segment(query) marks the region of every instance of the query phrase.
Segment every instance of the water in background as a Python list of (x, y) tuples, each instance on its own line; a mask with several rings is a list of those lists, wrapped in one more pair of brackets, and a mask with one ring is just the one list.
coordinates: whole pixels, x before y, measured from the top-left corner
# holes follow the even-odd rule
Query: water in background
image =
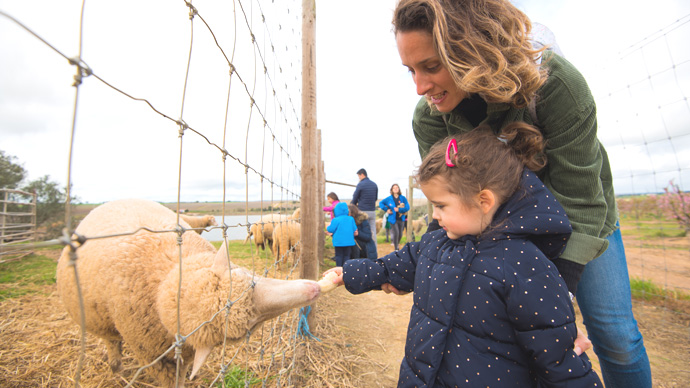
[[(226, 215), (225, 218), (225, 224), (229, 226), (227, 232), (229, 240), (244, 240), (247, 235), (247, 221), (250, 223), (256, 222), (260, 219), (260, 215), (250, 215), (246, 217), (243, 215), (239, 216), (235, 215), (230, 216)], [(200, 235), (210, 241), (222, 241), (222, 229), (218, 228), (207, 232), (205, 231)], [(215, 216), (217, 222), (219, 226), (223, 224), (223, 216)]]

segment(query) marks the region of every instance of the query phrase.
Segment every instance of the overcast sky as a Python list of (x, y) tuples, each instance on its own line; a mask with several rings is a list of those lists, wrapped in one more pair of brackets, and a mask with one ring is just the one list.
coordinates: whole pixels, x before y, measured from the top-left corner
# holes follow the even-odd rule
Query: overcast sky
[[(184, 1), (152, 0), (132, 4), (109, 1), (86, 2), (82, 60), (102, 79), (134, 97), (143, 98), (172, 121), (153, 111), (145, 102), (131, 100), (92, 77), (85, 78), (80, 89), (72, 167), (73, 193), (85, 202), (100, 202), (126, 197), (137, 197), (175, 202), (180, 173), (182, 201), (205, 201), (257, 199), (294, 199), (300, 186), (293, 165), (299, 165), (300, 63), (300, 1), (244, 3), (233, 18), (232, 1), (193, 1), (223, 50), (222, 54), (199, 18), (195, 18), (193, 37)], [(640, 1), (536, 0), (514, 2), (532, 18), (552, 28), (566, 57), (583, 72), (598, 100), (600, 137), (609, 150), (618, 193), (658, 191), (676, 174), (681, 179), (690, 165), (690, 117), (687, 100), (690, 55), (676, 45), (687, 46), (690, 30), (687, 23), (650, 44), (650, 50), (626, 55), (626, 49), (690, 14), (690, 2), (681, 0)], [(394, 0), (354, 0), (347, 3), (317, 0), (316, 62), (317, 74), (317, 127), (322, 130), (322, 151), (327, 180), (357, 184), (356, 170), (363, 167), (379, 186), (381, 199), (394, 182), (404, 186), (420, 161), (410, 125), (413, 108), (418, 100), (412, 79), (400, 62), (390, 24)], [(71, 86), (75, 70), (63, 57), (5, 17), (0, 17), (0, 149), (18, 158), (33, 179), (46, 175), (65, 184), (76, 89)], [(80, 1), (0, 0), (0, 10), (21, 21), (68, 58), (78, 56)], [(227, 58), (232, 61), (241, 78), (232, 78), (229, 119), (225, 117), (228, 82)], [(220, 152), (208, 142), (224, 148), (254, 170), (246, 174), (242, 163), (230, 159), (224, 175)], [(181, 171), (179, 125), (173, 121), (180, 118), (207, 138), (185, 131)], [(627, 89), (626, 83), (675, 65), (677, 70)], [(325, 192), (335, 191), (343, 198), (350, 198), (355, 188), (328, 184)], [(190, 41), (193, 47), (185, 99), (182, 103)], [(246, 26), (251, 25), (261, 51), (253, 50)], [(254, 96), (257, 108), (249, 109), (249, 92)], [(269, 27), (263, 28), (260, 15), (263, 11)], [(230, 123), (224, 140), (222, 125)], [(275, 46), (276, 59), (272, 59), (270, 44)], [(265, 78), (262, 59), (267, 65)]]

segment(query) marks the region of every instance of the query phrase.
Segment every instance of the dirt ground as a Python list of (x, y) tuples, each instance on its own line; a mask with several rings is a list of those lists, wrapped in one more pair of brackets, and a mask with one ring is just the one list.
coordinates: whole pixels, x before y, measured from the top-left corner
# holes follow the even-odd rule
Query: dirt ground
[[(323, 352), (336, 359), (321, 361), (336, 368), (347, 365), (354, 370), (349, 379), (333, 379), (311, 380), (304, 384), (295, 386), (313, 387), (330, 386), (335, 388), (356, 387), (395, 387), (400, 363), (404, 353), (406, 331), (412, 299), (411, 295), (402, 296), (388, 295), (381, 292), (372, 292), (362, 295), (351, 295), (342, 287), (325, 296), (317, 307), (317, 320), (328, 324), (316, 326), (314, 334), (323, 339), (326, 345), (314, 343), (308, 346), (338, 347), (339, 353)], [(0, 342), (0, 386), (16, 387), (33, 386), (47, 387), (66, 386), (77, 361), (65, 352), (79, 350), (78, 327), (66, 317), (53, 286), (47, 286), (44, 295), (27, 296), (0, 302), (0, 332), (5, 340)], [(634, 311), (644, 338), (651, 364), (654, 388), (690, 388), (690, 309), (687, 303), (666, 301), (634, 301)], [(631, 277), (650, 279), (656, 284), (688, 293), (690, 274), (689, 240), (685, 238), (655, 239), (654, 244), (625, 239)], [(91, 375), (84, 376), (83, 386), (126, 386), (126, 380), (120, 376), (113, 375), (102, 360), (105, 348), (98, 340), (90, 337), (88, 341), (86, 361)], [(387, 244), (379, 244), (379, 255), (389, 253), (393, 248)], [(588, 353), (598, 371), (598, 359), (591, 349)], [(95, 375), (99, 384), (86, 383)], [(137, 364), (130, 359), (130, 375)], [(319, 331), (320, 326), (329, 328)]]

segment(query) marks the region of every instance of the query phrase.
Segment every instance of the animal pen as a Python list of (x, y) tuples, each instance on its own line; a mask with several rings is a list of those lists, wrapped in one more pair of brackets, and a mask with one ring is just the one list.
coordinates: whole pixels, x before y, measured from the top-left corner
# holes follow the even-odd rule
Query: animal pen
[[(121, 184), (129, 197), (146, 197), (162, 190), (170, 196), (150, 199), (169, 203), (180, 214), (182, 205), (211, 191), (224, 219), (231, 201), (244, 201), (245, 222), (209, 227), (221, 230), (226, 240), (228, 230), (250, 230), (249, 213), (292, 215), (294, 203), (300, 207), (301, 239), (284, 257), (274, 257), (269, 249), (257, 253), (249, 246), (241, 263), (258, 276), (286, 279), (319, 279), (325, 239), (321, 207), (328, 183), (321, 153), (321, 134), (316, 121), (315, 0), (268, 2), (246, 0), (201, 2), (184, 1), (138, 4), (136, 12), (122, 13), (122, 4), (109, 4), (100, 10), (71, 6), (77, 37), (71, 41), (38, 32), (42, 19), (0, 10), (0, 21), (11, 25), (16, 34), (30, 34), (33, 44), (27, 48), (50, 56), (45, 68), (61, 69), (51, 74), (73, 96), (60, 123), (69, 142), (60, 152), (66, 154), (67, 198), (77, 197), (86, 187), (104, 193)], [(631, 278), (656, 287), (642, 287), (637, 296), (641, 301), (662, 300), (669, 315), (690, 321), (687, 307), (678, 308), (683, 299), (673, 295), (690, 295), (690, 248), (686, 231), (676, 225), (674, 215), (687, 213), (687, 183), (690, 179), (690, 106), (687, 99), (690, 82), (690, 58), (685, 41), (689, 25), (686, 17), (621, 52), (618, 62), (601, 71), (610, 77), (593, 89), (600, 110), (627, 112), (623, 106), (633, 106), (636, 114), (601, 123), (599, 135), (609, 152), (616, 186), (622, 188), (619, 203)], [(274, 319), (239, 343), (223, 343), (210, 358), (200, 379), (187, 382), (196, 386), (214, 386), (239, 371), (242, 386), (327, 386), (342, 377), (337, 368), (306, 370), (305, 364), (316, 363), (312, 348), (314, 320), (320, 312), (318, 302), (309, 309), (294, 309)], [(59, 339), (75, 348), (77, 357), (60, 359), (71, 373), (38, 384), (101, 385), (101, 376), (112, 372), (90, 368), (96, 342), (82, 327), (72, 337)], [(76, 204), (66, 203), (66, 231), (60, 240), (23, 245), (22, 249), (58, 243), (68, 247), (75, 270), (79, 265), (79, 248), (86, 240), (114, 238), (110, 235), (71, 236), (77, 225)], [(152, 364), (134, 362), (120, 382), (124, 386), (149, 386), (155, 383), (145, 375)], [(174, 354), (195, 332), (177, 332), (166, 353)], [(124, 19), (133, 39), (122, 42), (112, 37), (112, 32), (120, 29)], [(229, 314), (242, 292), (229, 296), (217, 315)], [(615, 71), (623, 65), (637, 70), (635, 79), (620, 79)], [(122, 172), (117, 161), (122, 158), (136, 159), (139, 168)], [(417, 201), (414, 181), (410, 180), (407, 195), (431, 214), (424, 201)], [(124, 107), (100, 117), (93, 113), (101, 106), (117, 105)], [(154, 147), (165, 151), (155, 161), (148, 158), (148, 150)], [(88, 175), (74, 168), (88, 163), (98, 172)], [(651, 55), (668, 59), (654, 68), (646, 59)], [(22, 200), (22, 218), (37, 208)], [(108, 25), (107, 33), (90, 32), (94, 24)], [(0, 241), (2, 251), (19, 245), (8, 244), (6, 232)], [(158, 232), (178, 235), (185, 231), (177, 228)], [(122, 57), (135, 59), (118, 65), (110, 63)], [(659, 160), (651, 158), (659, 149), (667, 150)], [(3, 231), (9, 230), (4, 217), (10, 213), (3, 210)], [(151, 32), (151, 20), (157, 21), (156, 34)], [(259, 210), (249, 208), (251, 202), (259, 202)], [(126, 230), (121, 234), (135, 234), (140, 230)], [(289, 265), (278, 268), (284, 259)], [(173, 76), (163, 70), (174, 70)]]
[(17, 260), (26, 255), (32, 252), (24, 243), (35, 241), (37, 232), (36, 223), (36, 194), (18, 190), (0, 189), (0, 203), (3, 207), (0, 211), (0, 263), (9, 260)]
[[(77, 51), (67, 54), (47, 36), (40, 35), (38, 26), (0, 10), (0, 18), (13, 24), (18, 32), (31, 34), (38, 50), (45, 50), (71, 67), (74, 91), (73, 114), (64, 134), (70, 139), (67, 169), (67, 198), (78, 197), (81, 179), (73, 166), (101, 159), (99, 175), (110, 176), (109, 183), (98, 182), (98, 176), (88, 177), (91, 188), (103, 184), (104, 189), (122, 177), (105, 162), (107, 150), (117, 148), (118, 138), (127, 138), (126, 153), (114, 157), (140, 157), (140, 166), (157, 165), (155, 170), (130, 171), (122, 182), (137, 183), (130, 196), (139, 197), (157, 187), (172, 193), (177, 213), (181, 212), (180, 203), (202, 184), (195, 179), (194, 169), (204, 169), (212, 174), (218, 202), (222, 203), (221, 217), (226, 215), (225, 204), (232, 198), (259, 202), (262, 214), (266, 209), (286, 215), (292, 214), (291, 203), (298, 203), (301, 208), (301, 241), (281, 258), (267, 253), (252, 256), (250, 271), (261, 277), (318, 279), (319, 273), (317, 255), (323, 251), (323, 223), (317, 210), (323, 178), (316, 126), (315, 95), (315, 2), (306, 0), (282, 2), (265, 8), (261, 2), (217, 2), (204, 6), (184, 0), (171, 7), (169, 2), (145, 4), (129, 17), (135, 40), (118, 47), (132, 55), (132, 49), (149, 68), (167, 69), (172, 58), (178, 77), (161, 79), (156, 88), (145, 88), (108, 72), (110, 58), (88, 53), (89, 42), (98, 44), (109, 40), (105, 35), (89, 34), (89, 22), (106, 23), (122, 8), (116, 5), (91, 13), (87, 3), (69, 7), (78, 17)], [(294, 386), (299, 356), (298, 345), (309, 332), (309, 324), (318, 310), (314, 304), (310, 310), (293, 310), (273, 320), (240, 344), (225, 344), (214, 364), (215, 375), (207, 381), (209, 386), (219, 383), (234, 369), (251, 371), (246, 376), (279, 386)], [(79, 264), (79, 246), (92, 239), (109, 239), (114, 235), (71, 236), (76, 227), (74, 205), (68, 201), (66, 208), (66, 228), (62, 238), (37, 245), (59, 242), (67, 247), (75, 274)], [(90, 115), (95, 105), (125, 100), (138, 116), (136, 121), (94, 125), (98, 120)], [(82, 381), (87, 343), (82, 304), (80, 351), (73, 379), (75, 386), (93, 383)], [(146, 382), (145, 370), (156, 363), (151, 359), (151, 365), (141, 364), (127, 380), (128, 387)], [(176, 332), (176, 340), (161, 357), (174, 354), (198, 329), (188, 333)], [(151, 19), (158, 20), (157, 28), (174, 42), (161, 44), (149, 34), (148, 26)], [(232, 314), (233, 303), (249, 290), (227, 296), (227, 303), (215, 315)], [(146, 149), (152, 146), (166, 148), (165, 159), (146, 160)], [(229, 229), (250, 229), (247, 221), (237, 224), (222, 224), (213, 228), (222, 229), (225, 240)], [(84, 144), (96, 139), (110, 143), (93, 155)], [(277, 265), (289, 256), (294, 258), (286, 270), (278, 270)], [(154, 232), (179, 234), (185, 230), (175, 229)], [(76, 277), (74, 286), (79, 290), (84, 279)], [(118, 235), (136, 234), (139, 230), (123, 230)], [(201, 60), (211, 54), (213, 63)], [(177, 362), (192, 362), (176, 356)]]

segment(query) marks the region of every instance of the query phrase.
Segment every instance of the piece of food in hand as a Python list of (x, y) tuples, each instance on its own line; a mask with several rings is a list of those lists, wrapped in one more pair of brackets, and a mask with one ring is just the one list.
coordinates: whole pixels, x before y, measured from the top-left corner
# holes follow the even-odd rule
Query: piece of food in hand
[(319, 284), (322, 293), (325, 293), (333, 290), (339, 286), (339, 284), (337, 284), (333, 283), (333, 279), (337, 278), (338, 274), (335, 272), (328, 272), (322, 279), (317, 282)]

